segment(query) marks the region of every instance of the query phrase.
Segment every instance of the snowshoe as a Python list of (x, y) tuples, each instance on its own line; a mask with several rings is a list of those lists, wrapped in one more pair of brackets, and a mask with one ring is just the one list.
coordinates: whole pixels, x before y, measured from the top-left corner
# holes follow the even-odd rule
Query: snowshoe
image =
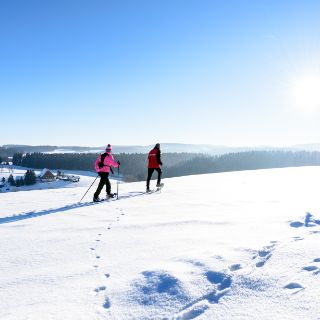
[(103, 200), (98, 197), (94, 197), (93, 200), (93, 202), (100, 202)]

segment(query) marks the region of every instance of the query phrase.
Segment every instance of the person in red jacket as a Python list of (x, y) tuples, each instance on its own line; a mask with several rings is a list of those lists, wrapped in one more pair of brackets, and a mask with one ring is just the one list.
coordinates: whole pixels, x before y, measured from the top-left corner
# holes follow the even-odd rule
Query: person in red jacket
[(157, 183), (156, 187), (162, 187), (163, 185), (161, 182), (161, 178), (162, 172), (161, 168), (162, 164), (161, 157), (160, 145), (158, 142), (153, 149), (149, 152), (148, 157), (148, 173), (146, 185), (146, 191), (149, 192), (150, 190), (150, 181), (154, 170), (156, 170), (158, 174)]
[(112, 148), (110, 144), (106, 147), (106, 152), (100, 155), (97, 159), (95, 163), (95, 169), (98, 174), (100, 177), (100, 181), (96, 191), (94, 194), (93, 200), (94, 202), (98, 202), (100, 201), (99, 196), (100, 193), (103, 188), (104, 185), (106, 185), (107, 198), (111, 198), (114, 196), (111, 192), (111, 185), (108, 177), (111, 169), (111, 167), (117, 167), (121, 164), (118, 160), (117, 163), (113, 158), (111, 151), (112, 151)]

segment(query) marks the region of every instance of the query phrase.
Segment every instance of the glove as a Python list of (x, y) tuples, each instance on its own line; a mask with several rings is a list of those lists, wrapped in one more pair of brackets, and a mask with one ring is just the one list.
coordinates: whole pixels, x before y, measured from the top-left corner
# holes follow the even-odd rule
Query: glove
[(117, 162), (120, 167), (120, 161), (118, 160)]

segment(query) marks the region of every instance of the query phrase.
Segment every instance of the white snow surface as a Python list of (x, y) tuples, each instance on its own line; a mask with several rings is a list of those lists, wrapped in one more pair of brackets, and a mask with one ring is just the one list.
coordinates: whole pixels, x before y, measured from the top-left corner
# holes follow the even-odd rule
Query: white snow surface
[[(90, 202), (95, 186), (80, 205), (79, 200), (89, 185), (70, 188), (26, 191), (0, 194), (0, 320), (69, 319), (85, 320), (116, 319), (291, 319), (320, 320), (319, 298), (320, 294), (320, 200), (319, 195), (320, 167), (304, 167), (214, 174), (165, 179), (163, 191), (144, 195), (145, 183), (119, 184), (119, 200), (112, 200), (96, 204)], [(111, 191), (117, 191), (114, 183)]]
[[(96, 172), (85, 171), (67, 170), (62, 170), (64, 174), (69, 175), (75, 175), (80, 176), (80, 181), (78, 182), (65, 181), (57, 180), (49, 182), (41, 182), (37, 181), (35, 185), (15, 187), (6, 185), (6, 187), (1, 188), (0, 192), (15, 192), (35, 190), (43, 190), (61, 188), (67, 188), (84, 187), (88, 188), (93, 181), (96, 176), (97, 176)], [(12, 166), (14, 172), (10, 172), (7, 168), (4, 168), (2, 172), (0, 170), (0, 182), (3, 177), (7, 180), (11, 173), (13, 175), (14, 179), (23, 178), (28, 168), (20, 167), (16, 166)], [(44, 172), (49, 169), (37, 170), (36, 168), (35, 173), (38, 176)], [(55, 175), (57, 174), (57, 170), (49, 170)], [(114, 177), (111, 177), (110, 181), (114, 181)]]

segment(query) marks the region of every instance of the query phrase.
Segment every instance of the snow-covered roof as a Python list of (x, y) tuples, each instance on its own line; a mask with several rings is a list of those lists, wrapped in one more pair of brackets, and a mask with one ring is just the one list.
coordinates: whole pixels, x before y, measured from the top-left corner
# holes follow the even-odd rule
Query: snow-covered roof
[(49, 169), (45, 168), (44, 168), (39, 175), (39, 177), (43, 177), (46, 173), (47, 172), (49, 171), (51, 174), (51, 171)]

